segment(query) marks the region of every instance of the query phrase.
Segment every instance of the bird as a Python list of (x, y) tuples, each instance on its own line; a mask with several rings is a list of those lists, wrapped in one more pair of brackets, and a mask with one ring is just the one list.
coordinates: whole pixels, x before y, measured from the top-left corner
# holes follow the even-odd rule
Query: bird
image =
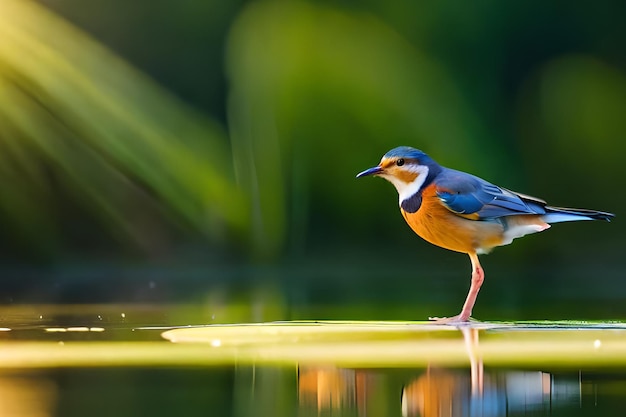
[(585, 220), (601, 220), (610, 221), (615, 215), (611, 213), (593, 210), (556, 207), (548, 205), (544, 200), (503, 188), (471, 174), (442, 166), (422, 151), (408, 146), (399, 146), (384, 154), (379, 164), (356, 174), (357, 178), (369, 176), (381, 177), (393, 184), (398, 192), (400, 211), (406, 222), (414, 232), (429, 243), (453, 251), (468, 254), (472, 269), (470, 288), (460, 314), (450, 317), (439, 318), (433, 317), (429, 319), (446, 324), (466, 323), (470, 321), (474, 305), (485, 276), (478, 255), (489, 253), (493, 248), (510, 244), (514, 239), (548, 229), (552, 223)]

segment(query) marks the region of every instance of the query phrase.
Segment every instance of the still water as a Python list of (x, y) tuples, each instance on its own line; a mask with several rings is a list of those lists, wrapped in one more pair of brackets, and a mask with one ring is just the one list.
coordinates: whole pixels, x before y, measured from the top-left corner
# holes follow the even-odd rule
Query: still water
[(461, 328), (409, 322), (288, 322), (247, 325), (181, 326), (178, 317), (186, 307), (114, 306), (65, 306), (45, 307), (27, 306), (3, 310), (0, 337), (0, 416), (439, 416), (623, 416), (626, 409), (626, 326), (620, 323), (477, 323)]

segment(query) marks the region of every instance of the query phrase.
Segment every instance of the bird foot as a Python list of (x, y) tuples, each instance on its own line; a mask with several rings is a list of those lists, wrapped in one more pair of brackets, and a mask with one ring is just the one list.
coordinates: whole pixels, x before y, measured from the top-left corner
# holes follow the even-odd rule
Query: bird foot
[(449, 317), (429, 317), (429, 320), (433, 322), (433, 324), (441, 324), (458, 325), (467, 324), (471, 322), (476, 321), (470, 317), (464, 317), (460, 314), (455, 316)]

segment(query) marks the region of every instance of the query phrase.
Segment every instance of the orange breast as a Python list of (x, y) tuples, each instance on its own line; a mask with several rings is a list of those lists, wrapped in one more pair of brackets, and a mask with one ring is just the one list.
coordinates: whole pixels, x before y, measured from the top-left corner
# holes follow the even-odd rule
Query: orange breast
[(409, 213), (401, 209), (402, 214), (411, 229), (425, 240), (433, 244), (449, 250), (466, 253), (487, 252), (494, 247), (502, 244), (503, 227), (500, 223), (473, 220), (457, 215), (446, 208), (435, 194), (435, 185), (430, 185), (423, 190), (422, 197), (422, 203), (418, 211), (414, 213)]

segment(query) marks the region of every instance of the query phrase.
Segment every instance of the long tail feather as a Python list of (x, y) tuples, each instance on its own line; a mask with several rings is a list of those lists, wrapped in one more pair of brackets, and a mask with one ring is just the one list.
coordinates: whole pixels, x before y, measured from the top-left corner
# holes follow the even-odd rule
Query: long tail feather
[(601, 220), (610, 221), (615, 215), (611, 213), (585, 209), (563, 208), (557, 207), (545, 206), (546, 214), (541, 217), (546, 223), (554, 223), (570, 221), (593, 220)]

